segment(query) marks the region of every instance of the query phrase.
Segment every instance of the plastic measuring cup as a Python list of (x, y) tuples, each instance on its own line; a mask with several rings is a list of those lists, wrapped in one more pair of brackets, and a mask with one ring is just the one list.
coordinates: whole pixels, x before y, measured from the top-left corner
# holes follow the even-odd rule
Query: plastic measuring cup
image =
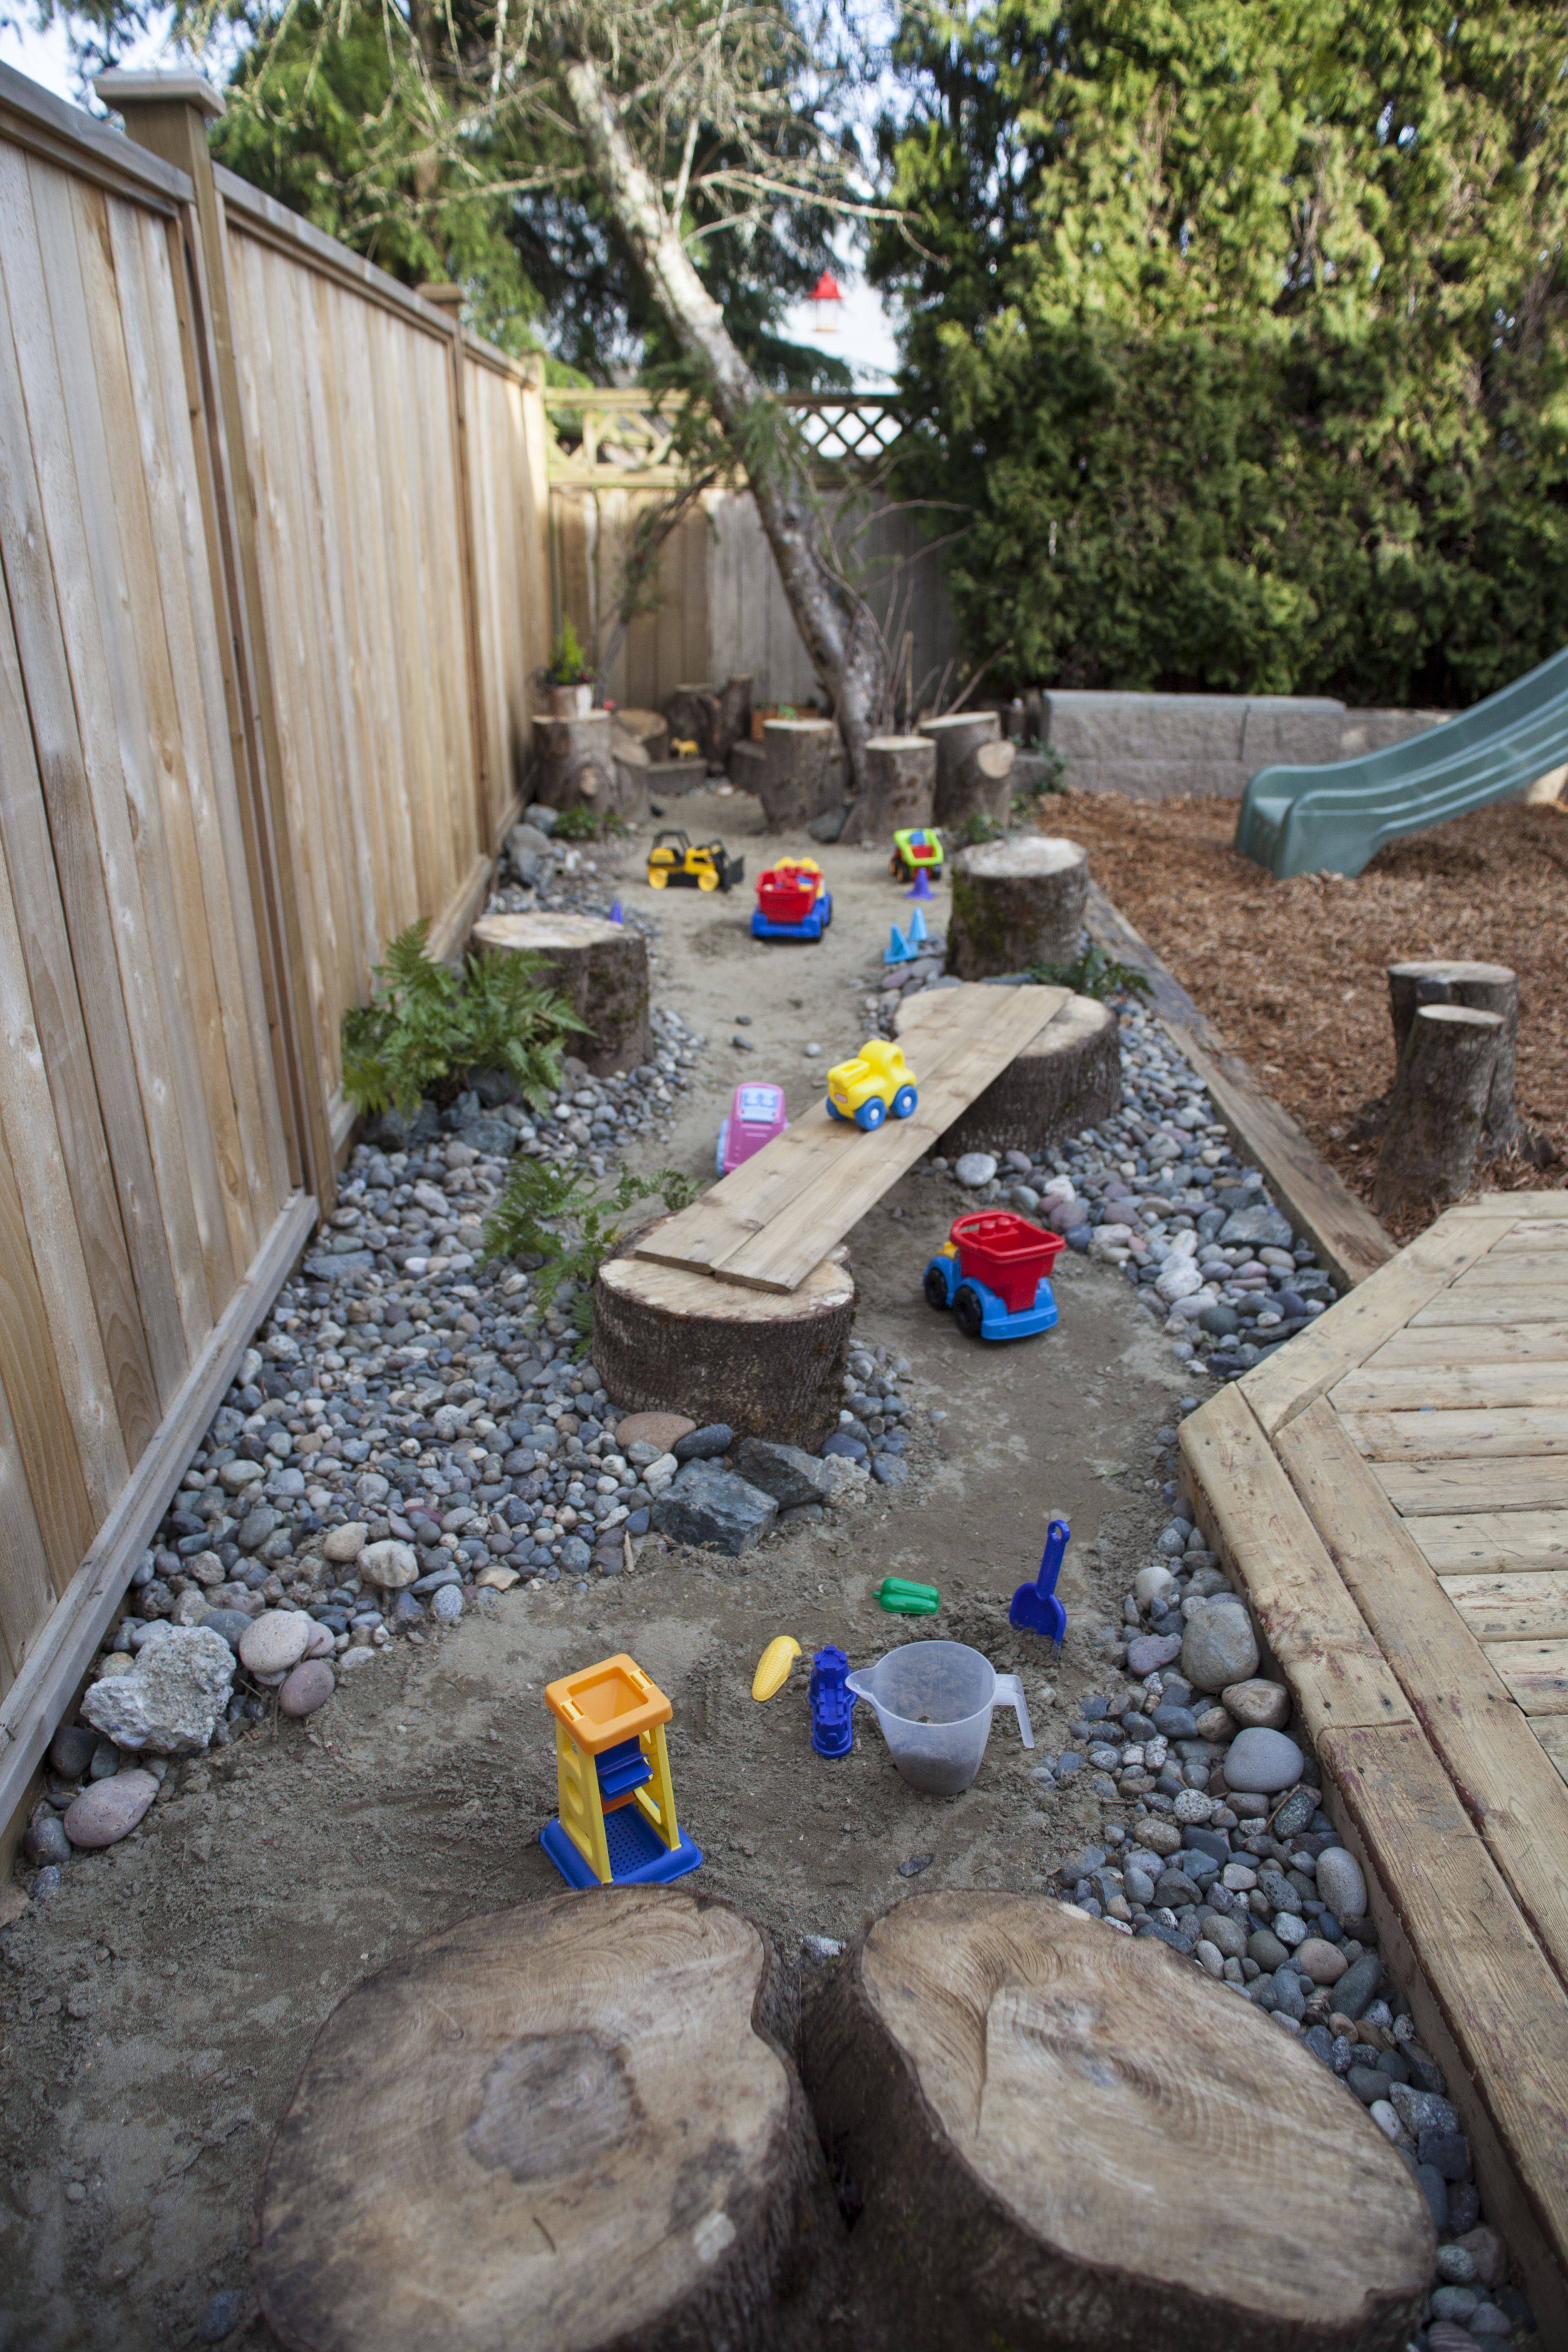
[(913, 1788), (926, 1794), (953, 1794), (968, 1787), (976, 1776), (986, 1748), (994, 1706), (999, 1703), (1015, 1707), (1024, 1746), (1033, 1748), (1032, 1728), (1021, 1682), (1016, 1675), (998, 1675), (983, 1654), (967, 1645), (949, 1641), (914, 1642), (886, 1654), (875, 1665), (849, 1673), (847, 1686), (874, 1707), (898, 1771)]

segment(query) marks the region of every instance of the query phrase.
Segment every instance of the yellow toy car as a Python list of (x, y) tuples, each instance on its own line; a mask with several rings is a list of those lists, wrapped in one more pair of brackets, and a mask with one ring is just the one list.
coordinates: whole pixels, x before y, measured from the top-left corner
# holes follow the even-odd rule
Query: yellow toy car
[(899, 1045), (875, 1037), (868, 1041), (858, 1056), (833, 1067), (828, 1074), (827, 1110), (834, 1118), (852, 1122), (867, 1132), (878, 1129), (890, 1113), (896, 1118), (908, 1118), (917, 1108), (918, 1098), (914, 1077)]
[(731, 858), (721, 842), (693, 846), (682, 831), (658, 832), (647, 857), (647, 881), (656, 890), (670, 887), (727, 891), (743, 878), (744, 858)]

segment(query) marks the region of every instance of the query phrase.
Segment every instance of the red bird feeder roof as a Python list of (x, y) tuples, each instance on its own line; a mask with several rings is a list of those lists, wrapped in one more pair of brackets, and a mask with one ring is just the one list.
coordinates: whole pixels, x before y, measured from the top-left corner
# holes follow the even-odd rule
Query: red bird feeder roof
[(814, 302), (829, 301), (841, 301), (843, 298), (839, 285), (830, 272), (825, 270), (819, 278), (810, 298)]

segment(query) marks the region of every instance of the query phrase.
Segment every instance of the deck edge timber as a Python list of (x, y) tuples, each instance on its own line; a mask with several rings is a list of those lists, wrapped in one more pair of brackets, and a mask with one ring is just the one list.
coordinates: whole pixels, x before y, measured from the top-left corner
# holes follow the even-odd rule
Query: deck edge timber
[(1306, 1233), (1320, 1258), (1342, 1289), (1352, 1289), (1394, 1256), (1396, 1244), (1379, 1221), (1321, 1156), (1298, 1124), (1262, 1087), (1245, 1060), (1234, 1053), (1156, 953), (1091, 877), (1085, 919), (1091, 939), (1150, 980), (1156, 1015), (1177, 1047), (1187, 1057), (1208, 1090), (1216, 1114), (1260, 1172), (1298, 1230)]

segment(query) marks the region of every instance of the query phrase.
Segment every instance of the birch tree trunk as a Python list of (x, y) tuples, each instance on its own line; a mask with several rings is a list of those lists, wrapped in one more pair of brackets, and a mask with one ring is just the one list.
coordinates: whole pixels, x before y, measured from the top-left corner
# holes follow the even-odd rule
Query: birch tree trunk
[[(678, 226), (665, 214), (656, 185), (631, 145), (614, 97), (595, 63), (584, 58), (566, 65), (563, 79), (596, 183), (683, 352), (705, 370), (711, 407), (737, 454), (763, 437), (753, 429), (771, 396), (739, 352), (687, 251)], [(864, 746), (874, 730), (880, 689), (880, 659), (874, 639), (855, 628), (853, 610), (825, 551), (825, 532), (804, 470), (783, 438), (775, 438), (766, 462), (742, 460), (792, 613), (842, 731), (857, 792), (866, 789)]]

